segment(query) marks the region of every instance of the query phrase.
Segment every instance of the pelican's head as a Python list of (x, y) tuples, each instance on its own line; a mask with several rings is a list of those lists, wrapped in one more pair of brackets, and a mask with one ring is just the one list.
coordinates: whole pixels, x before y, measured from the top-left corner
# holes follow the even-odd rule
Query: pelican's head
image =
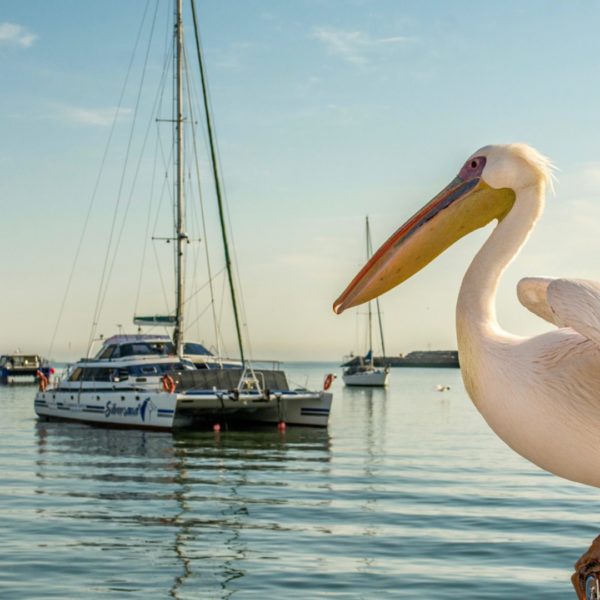
[(487, 145), (469, 157), (453, 181), (395, 232), (377, 251), (351, 282), (334, 304), (334, 311), (339, 314), (347, 308), (361, 304), (375, 298), (411, 277), (463, 236), (486, 225), (493, 219), (502, 220), (512, 208), (519, 191), (531, 186), (545, 187), (551, 180), (551, 166), (549, 161), (532, 148), (524, 144)]

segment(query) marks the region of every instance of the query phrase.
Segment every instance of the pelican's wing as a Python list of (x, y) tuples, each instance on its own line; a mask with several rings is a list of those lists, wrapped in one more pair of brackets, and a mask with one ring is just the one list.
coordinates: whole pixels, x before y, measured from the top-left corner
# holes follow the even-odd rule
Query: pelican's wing
[(517, 287), (517, 296), (522, 305), (535, 314), (549, 322), (559, 327), (564, 326), (559, 320), (549, 303), (547, 295), (549, 285), (556, 280), (552, 278), (536, 277), (529, 277), (519, 280)]
[(547, 288), (547, 299), (552, 311), (556, 316), (556, 321), (559, 326), (570, 327), (586, 338), (600, 345), (600, 284), (594, 281), (574, 279), (557, 279), (550, 282)]

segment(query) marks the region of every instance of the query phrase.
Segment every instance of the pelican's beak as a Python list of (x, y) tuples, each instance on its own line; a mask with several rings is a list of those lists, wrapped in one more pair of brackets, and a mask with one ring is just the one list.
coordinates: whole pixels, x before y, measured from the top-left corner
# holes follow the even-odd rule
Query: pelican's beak
[(479, 177), (465, 180), (459, 176), (395, 232), (377, 251), (360, 271), (332, 306), (337, 315), (346, 309), (372, 300), (406, 280), (419, 271), (450, 246), (465, 235), (488, 224), (494, 218), (501, 220), (511, 209), (515, 199), (514, 191), (508, 188), (494, 189)]

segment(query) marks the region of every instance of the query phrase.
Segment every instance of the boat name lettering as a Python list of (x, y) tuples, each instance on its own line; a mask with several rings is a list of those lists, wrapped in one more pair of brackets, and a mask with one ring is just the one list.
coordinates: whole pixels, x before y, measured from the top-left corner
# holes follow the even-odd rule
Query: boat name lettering
[(148, 397), (142, 403), (135, 406), (136, 407), (128, 406), (120, 406), (109, 400), (106, 404), (104, 412), (106, 418), (117, 416), (122, 417), (140, 417), (142, 421), (146, 421), (146, 416), (150, 421), (152, 418), (152, 414), (156, 409), (156, 407)]
[(134, 407), (130, 407), (118, 406), (115, 402), (107, 401), (105, 409), (105, 417), (116, 416), (123, 416), (127, 417), (136, 416), (136, 417), (140, 415), (140, 404)]

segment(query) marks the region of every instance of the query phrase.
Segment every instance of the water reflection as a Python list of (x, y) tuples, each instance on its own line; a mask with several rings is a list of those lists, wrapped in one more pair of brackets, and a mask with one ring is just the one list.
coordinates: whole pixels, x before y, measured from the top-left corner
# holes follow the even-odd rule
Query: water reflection
[[(149, 562), (136, 560), (133, 568), (138, 571), (135, 586), (111, 572), (106, 574), (111, 591), (134, 591), (143, 589), (147, 565), (154, 562), (161, 565), (161, 584), (171, 597), (180, 598), (184, 589), (220, 590), (219, 597), (227, 598), (234, 593), (247, 573), (246, 565), (259, 550), (254, 546), (255, 531), (285, 527), (281, 514), (289, 508), (297, 510), (304, 502), (310, 504), (310, 488), (323, 484), (311, 481), (310, 472), (327, 470), (330, 459), (330, 437), (324, 430), (290, 428), (284, 434), (272, 429), (257, 432), (203, 433), (171, 433), (95, 428), (71, 423), (37, 422), (35, 428), (37, 447), (36, 474), (36, 493), (44, 498), (40, 517), (47, 519), (60, 519), (66, 529), (84, 522), (88, 533), (72, 542), (88, 550), (91, 544), (109, 555), (131, 557), (140, 551), (149, 553)], [(305, 500), (293, 488), (301, 479), (309, 491)]]

